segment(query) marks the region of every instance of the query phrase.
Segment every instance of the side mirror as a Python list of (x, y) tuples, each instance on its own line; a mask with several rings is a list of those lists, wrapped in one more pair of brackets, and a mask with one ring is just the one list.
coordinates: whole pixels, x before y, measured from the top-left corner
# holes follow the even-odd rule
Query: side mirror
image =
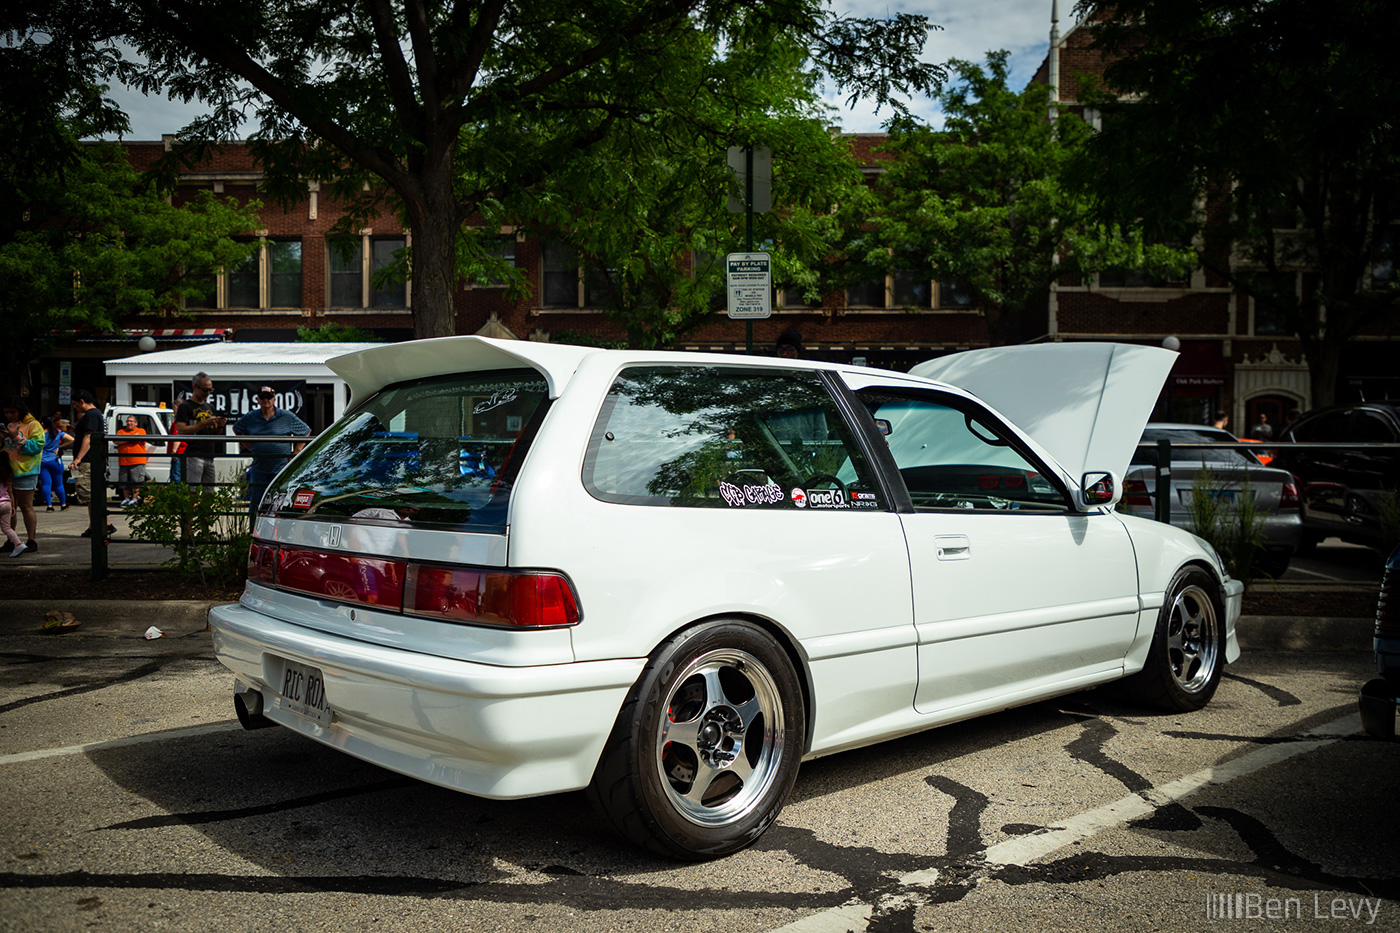
[(1103, 506), (1115, 506), (1121, 497), (1122, 485), (1117, 476), (1111, 472), (1091, 471), (1082, 474), (1080, 490), (1081, 504), (1087, 508), (1095, 508)]
[(882, 435), (887, 436), (892, 435), (892, 425), (889, 420), (876, 418), (875, 423), (878, 429)]

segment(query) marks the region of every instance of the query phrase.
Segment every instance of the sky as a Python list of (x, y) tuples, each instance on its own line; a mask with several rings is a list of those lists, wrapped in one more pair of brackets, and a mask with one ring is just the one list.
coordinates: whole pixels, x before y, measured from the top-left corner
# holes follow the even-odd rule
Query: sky
[[(920, 2), (880, 2), (876, 0), (831, 0), (831, 10), (840, 16), (883, 17), (899, 12), (921, 14), (943, 29), (931, 32), (924, 50), (923, 60), (940, 63), (956, 58), (982, 62), (988, 51), (1006, 49), (1010, 54), (1012, 88), (1026, 85), (1044, 58), (1047, 50), (1052, 0), (924, 0)], [(111, 96), (126, 110), (132, 125), (128, 140), (159, 140), (163, 134), (175, 133), (201, 112), (199, 104), (185, 104), (114, 88)], [(827, 99), (836, 109), (833, 116), (845, 132), (879, 132), (890, 115), (888, 107), (876, 114), (871, 104), (858, 101), (853, 109), (846, 106), (845, 95), (830, 93)], [(906, 101), (914, 115), (936, 124), (940, 121), (932, 100), (921, 99)], [(1073, 0), (1060, 0), (1061, 33), (1070, 28)]]

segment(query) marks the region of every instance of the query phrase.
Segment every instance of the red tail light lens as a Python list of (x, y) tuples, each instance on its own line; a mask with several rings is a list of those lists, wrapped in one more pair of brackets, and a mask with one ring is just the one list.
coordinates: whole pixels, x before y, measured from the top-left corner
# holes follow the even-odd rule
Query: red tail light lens
[(311, 595), (400, 611), (403, 603), (406, 563), (333, 552), (284, 547), (279, 550), (276, 573), (276, 584), (283, 588), (303, 592)]
[(286, 547), (255, 541), (250, 550), (248, 569), (249, 580), (317, 597), (458, 622), (499, 626), (539, 628), (576, 625), (582, 617), (572, 587), (562, 574), (544, 571), (507, 571), (482, 568), (427, 566), (331, 551)]
[(247, 576), (249, 580), (263, 584), (272, 585), (275, 581), (276, 546), (254, 541), (250, 548)]
[(1279, 510), (1298, 510), (1300, 506), (1299, 484), (1296, 477), (1292, 477), (1283, 483), (1280, 497)]
[(568, 581), (560, 574), (545, 572), (512, 572), (467, 568), (417, 566), (415, 581), (406, 594), (404, 612), (464, 622), (500, 626), (523, 627), (557, 627), (577, 624), (580, 618), (577, 602)]
[(1144, 480), (1136, 479), (1130, 479), (1125, 482), (1123, 500), (1127, 505), (1152, 507), (1152, 502)]

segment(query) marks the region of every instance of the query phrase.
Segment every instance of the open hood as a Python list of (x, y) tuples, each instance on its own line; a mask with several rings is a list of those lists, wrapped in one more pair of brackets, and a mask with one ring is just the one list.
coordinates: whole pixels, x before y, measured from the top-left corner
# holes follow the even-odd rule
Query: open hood
[(558, 397), (584, 357), (601, 351), (596, 348), (528, 341), (459, 336), (380, 345), (333, 358), (325, 364), (345, 381), (357, 403), (385, 386), (406, 380), (473, 371), (529, 367), (538, 370), (547, 380), (550, 399)]
[(1123, 477), (1177, 353), (1160, 348), (1116, 343), (1060, 343), (985, 349), (957, 353), (915, 365), (909, 373), (966, 389), (998, 410), (1041, 445), (1076, 479), (1089, 470), (1110, 470)]

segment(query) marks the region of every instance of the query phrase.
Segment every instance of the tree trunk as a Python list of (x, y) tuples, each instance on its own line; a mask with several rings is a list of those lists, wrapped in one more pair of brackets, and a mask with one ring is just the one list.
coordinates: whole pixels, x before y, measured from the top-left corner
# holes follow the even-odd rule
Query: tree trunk
[(457, 203), (453, 193), (451, 168), (452, 160), (440, 160), (438, 169), (424, 172), (418, 198), (404, 198), (412, 236), (411, 253), (411, 303), (415, 339), (456, 335), (455, 299), (456, 289), (455, 258), (456, 237), (460, 223)]
[(1309, 367), (1311, 398), (1311, 407), (1318, 408), (1334, 404), (1336, 397), (1336, 389), (1340, 371), (1341, 356), (1343, 347), (1338, 341), (1328, 339), (1325, 334), (1320, 337), (1303, 341), (1304, 355)]

